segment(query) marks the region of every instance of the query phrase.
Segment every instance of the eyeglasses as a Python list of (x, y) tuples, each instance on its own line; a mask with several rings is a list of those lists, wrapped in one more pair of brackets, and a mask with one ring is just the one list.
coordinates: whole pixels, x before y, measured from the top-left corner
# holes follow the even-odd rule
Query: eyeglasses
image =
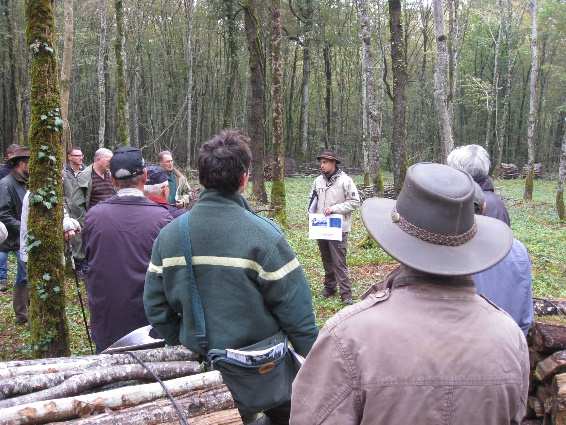
[(68, 156), (77, 157), (82, 157), (85, 155), (81, 154), (71, 154)]

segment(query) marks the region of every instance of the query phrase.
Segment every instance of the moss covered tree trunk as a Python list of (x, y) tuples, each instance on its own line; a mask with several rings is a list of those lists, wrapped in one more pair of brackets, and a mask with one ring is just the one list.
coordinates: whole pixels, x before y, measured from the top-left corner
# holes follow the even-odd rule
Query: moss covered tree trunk
[(64, 277), (64, 242), (62, 225), (63, 201), (61, 172), (63, 165), (63, 147), (61, 138), (63, 123), (60, 113), (59, 83), (54, 45), (55, 32), (53, 10), (53, 0), (26, 0), (27, 29), (27, 42), (32, 56), (31, 63), (31, 124), (29, 141), (31, 150), (30, 167), (30, 187), (29, 244), (28, 280), (31, 302), (29, 313), (31, 332), (32, 346), (35, 357), (52, 357), (69, 355), (68, 331), (65, 310)]
[(283, 140), (283, 114), (282, 81), (281, 40), (282, 25), (281, 20), (280, 0), (271, 0), (272, 16), (272, 32), (271, 36), (272, 52), (272, 93), (273, 127), (272, 135), (273, 139), (273, 151), (274, 157), (272, 175), (272, 181), (271, 202), (273, 210), (273, 216), (282, 227), (287, 225), (286, 211), (285, 186), (285, 148)]
[(114, 46), (116, 59), (116, 84), (117, 98), (116, 103), (117, 122), (116, 126), (117, 138), (118, 145), (129, 145), (129, 107), (127, 93), (126, 79), (125, 75), (126, 71), (125, 43), (124, 28), (124, 10), (122, 0), (115, 0), (116, 24), (116, 38)]

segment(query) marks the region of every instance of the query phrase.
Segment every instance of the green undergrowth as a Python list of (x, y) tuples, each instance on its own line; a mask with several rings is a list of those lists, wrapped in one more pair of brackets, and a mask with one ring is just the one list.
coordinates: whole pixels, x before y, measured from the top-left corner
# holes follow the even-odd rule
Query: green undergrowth
[[(504, 199), (510, 213), (515, 237), (525, 244), (532, 258), (535, 297), (566, 298), (566, 226), (560, 223), (554, 209), (555, 182), (535, 180), (534, 184), (533, 201), (526, 203), (522, 201), (524, 180), (497, 180), (495, 184), (496, 190)], [(316, 242), (308, 239), (307, 203), (313, 178), (299, 177), (286, 179), (288, 227), (284, 231), (304, 268), (311, 286), (318, 325), (323, 325), (326, 320), (342, 308), (339, 298), (324, 299), (321, 295), (323, 287), (323, 270)], [(349, 237), (348, 262), (353, 283), (353, 299), (358, 299), (373, 284), (380, 282), (387, 273), (395, 267), (396, 262), (369, 239), (357, 211), (353, 216), (353, 228)], [(28, 326), (15, 326), (10, 292), (0, 294), (0, 360), (29, 358), (31, 354)], [(68, 273), (66, 283), (67, 311), (72, 354), (87, 354), (89, 350), (73, 276)], [(10, 256), (9, 278), (11, 285), (14, 279), (14, 258)], [(81, 281), (82, 296), (86, 307), (86, 292)], [(391, 183), (391, 175), (385, 174), (385, 183)], [(357, 184), (363, 183), (361, 177), (354, 177)]]

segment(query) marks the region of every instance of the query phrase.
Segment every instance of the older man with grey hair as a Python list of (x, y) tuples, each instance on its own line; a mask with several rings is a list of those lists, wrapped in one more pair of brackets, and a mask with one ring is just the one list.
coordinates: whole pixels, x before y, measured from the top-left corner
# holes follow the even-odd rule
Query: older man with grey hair
[(476, 183), (480, 186), (484, 193), (485, 199), (485, 208), (483, 214), (500, 220), (510, 226), (510, 221), (509, 214), (502, 200), (494, 191), (493, 182), (489, 176), (489, 172), (491, 164), (488, 152), (480, 145), (471, 144), (459, 147), (453, 150), (449, 155), (447, 159), (447, 164), (454, 168), (462, 170), (470, 174)]

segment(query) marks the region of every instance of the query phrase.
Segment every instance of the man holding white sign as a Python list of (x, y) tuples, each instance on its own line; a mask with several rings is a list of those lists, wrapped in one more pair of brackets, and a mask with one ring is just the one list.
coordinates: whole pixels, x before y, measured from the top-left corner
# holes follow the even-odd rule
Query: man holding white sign
[[(347, 235), (351, 228), (351, 213), (360, 206), (360, 200), (358, 191), (353, 181), (345, 172), (338, 168), (339, 160), (333, 151), (326, 149), (316, 158), (320, 163), (321, 175), (316, 178), (312, 186), (309, 207), (309, 237), (317, 240), (325, 272), (323, 297), (327, 298), (334, 295), (338, 286), (342, 302), (347, 305), (352, 304), (351, 282), (348, 275), (348, 270), (346, 262), (347, 242)], [(338, 225), (341, 229), (337, 229)]]

